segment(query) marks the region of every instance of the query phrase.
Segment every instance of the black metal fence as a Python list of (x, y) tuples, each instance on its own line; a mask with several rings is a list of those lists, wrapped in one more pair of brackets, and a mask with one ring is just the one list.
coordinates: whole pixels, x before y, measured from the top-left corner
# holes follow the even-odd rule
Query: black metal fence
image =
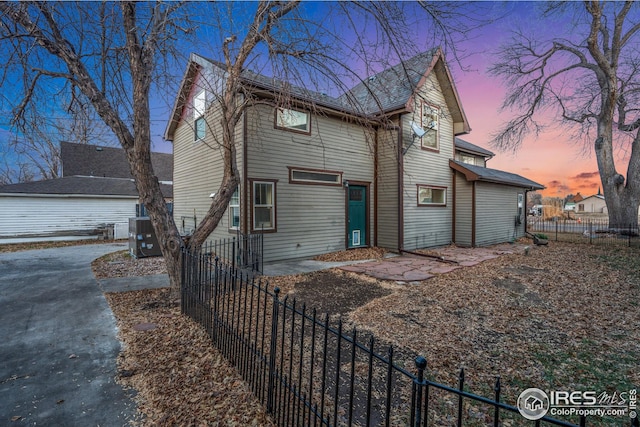
[[(577, 424), (545, 417), (536, 421), (528, 421), (519, 414), (517, 408), (500, 401), (502, 391), (500, 379), (496, 379), (493, 396), (489, 399), (466, 391), (464, 371), (460, 371), (458, 387), (450, 387), (429, 380), (426, 361), (386, 346), (381, 347), (372, 336), (347, 327), (341, 319), (323, 315), (288, 297), (281, 298), (279, 288), (271, 289), (268, 283), (237, 270), (209, 255), (183, 252), (182, 311), (204, 327), (215, 345), (249, 384), (254, 394), (263, 402), (276, 424), (282, 426), (398, 426), (455, 425), (459, 426), (546, 425), (573, 426)], [(587, 425), (584, 417), (574, 421)]]
[(614, 228), (609, 227), (609, 223), (607, 218), (591, 218), (587, 217), (575, 219), (557, 218), (553, 220), (544, 220), (539, 217), (528, 217), (527, 229), (530, 233), (539, 234), (544, 234), (549, 240), (590, 244), (608, 246), (617, 246), (640, 247), (640, 231), (637, 223), (631, 225)]
[(200, 253), (212, 260), (217, 258), (219, 262), (225, 264), (229, 267), (231, 272), (235, 272), (239, 269), (248, 272), (262, 273), (263, 267), (263, 234), (250, 234), (246, 235), (238, 232), (235, 236), (228, 238), (207, 242), (201, 248)]

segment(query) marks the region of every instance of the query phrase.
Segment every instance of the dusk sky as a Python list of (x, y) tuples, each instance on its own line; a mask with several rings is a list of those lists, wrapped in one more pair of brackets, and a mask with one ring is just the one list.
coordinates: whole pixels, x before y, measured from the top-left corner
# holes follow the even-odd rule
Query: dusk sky
[[(489, 6), (490, 14), (506, 16), (502, 19), (476, 32), (471, 40), (460, 46), (461, 58), (464, 65), (471, 71), (460, 71), (455, 61), (448, 57), (449, 62), (462, 104), (472, 130), (470, 134), (461, 136), (465, 140), (496, 152), (496, 156), (488, 163), (489, 167), (520, 174), (547, 187), (542, 193), (547, 196), (561, 197), (579, 192), (585, 196), (596, 194), (601, 185), (592, 148), (584, 146), (582, 142), (572, 141), (566, 129), (550, 128), (536, 137), (532, 136), (524, 140), (518, 151), (500, 152), (489, 144), (492, 136), (513, 114), (499, 111), (504, 97), (505, 89), (497, 78), (490, 76), (487, 71), (495, 59), (493, 52), (510, 37), (510, 30), (522, 26), (542, 36), (548, 37), (567, 28), (570, 24), (559, 19), (540, 21), (535, 20), (533, 9), (541, 4), (537, 2), (483, 2), (483, 6)], [(171, 152), (171, 144), (162, 139), (169, 114), (167, 107), (152, 106), (152, 126), (153, 150)], [(7, 112), (0, 111), (0, 132), (7, 132)], [(618, 170), (624, 174), (626, 170), (625, 163), (616, 158)], [(424, 39), (424, 50), (434, 47), (432, 41)], [(308, 7), (322, 7), (322, 3), (307, 3)], [(206, 56), (208, 51), (198, 52)], [(419, 29), (420, 22), (414, 23)]]
[[(540, 4), (536, 2), (511, 2), (506, 6), (509, 11), (509, 15), (497, 23), (481, 30), (482, 35), (468, 42), (464, 47), (469, 53), (474, 52), (469, 61), (476, 71), (455, 71), (456, 65), (452, 65), (459, 94), (472, 130), (470, 134), (460, 137), (470, 142), (485, 147), (497, 154), (488, 164), (488, 167), (504, 170), (522, 175), (547, 187), (541, 193), (546, 196), (563, 198), (568, 194), (575, 194), (579, 191), (584, 197), (596, 194), (601, 185), (595, 155), (591, 146), (585, 146), (583, 142), (573, 140), (566, 130), (555, 128), (551, 119), (549, 129), (537, 137), (531, 136), (524, 140), (518, 151), (499, 151), (488, 144), (493, 133), (512, 117), (509, 111), (500, 112), (500, 107), (504, 98), (505, 89), (497, 78), (489, 75), (487, 70), (494, 60), (493, 52), (504, 42), (509, 40), (511, 29), (522, 26), (548, 36), (556, 31), (556, 27), (568, 27), (568, 23), (558, 22), (537, 22), (531, 19), (533, 8)], [(625, 174), (626, 167), (617, 160), (618, 170)], [(496, 13), (500, 13), (504, 6), (495, 1)]]

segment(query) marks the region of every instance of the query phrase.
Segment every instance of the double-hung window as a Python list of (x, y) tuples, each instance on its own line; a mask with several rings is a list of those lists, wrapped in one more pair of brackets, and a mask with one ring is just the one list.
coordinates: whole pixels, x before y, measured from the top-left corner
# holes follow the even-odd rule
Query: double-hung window
[(205, 137), (206, 127), (204, 113), (205, 115), (206, 103), (206, 91), (202, 90), (197, 94), (195, 95), (193, 103), (194, 125), (194, 140), (199, 141)]
[(421, 141), (422, 148), (430, 150), (439, 150), (439, 120), (440, 112), (439, 108), (423, 102), (422, 107), (422, 127), (426, 132)]
[(275, 223), (275, 181), (259, 181), (257, 180), (252, 182), (252, 227), (254, 231), (268, 230), (273, 232), (276, 228)]
[(238, 187), (233, 194), (230, 201), (229, 206), (229, 229), (233, 229), (235, 230), (239, 229), (240, 225), (240, 188)]

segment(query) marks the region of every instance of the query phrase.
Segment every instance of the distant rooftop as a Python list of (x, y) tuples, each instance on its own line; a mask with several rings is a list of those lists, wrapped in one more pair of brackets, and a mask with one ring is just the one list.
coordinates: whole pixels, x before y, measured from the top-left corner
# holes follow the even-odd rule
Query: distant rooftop
[[(11, 184), (0, 186), (0, 193), (8, 194), (55, 195), (102, 196), (113, 196), (138, 198), (138, 193), (133, 179), (77, 176), (59, 178), (32, 182)], [(160, 184), (162, 193), (165, 198), (173, 198), (173, 186), (168, 184)]]
[[(126, 156), (125, 151), (121, 148), (100, 146), (67, 142), (61, 142), (62, 177), (68, 177), (75, 176), (120, 178), (133, 179)], [(159, 181), (169, 182), (173, 180), (173, 154), (151, 152), (151, 159), (154, 171)]]

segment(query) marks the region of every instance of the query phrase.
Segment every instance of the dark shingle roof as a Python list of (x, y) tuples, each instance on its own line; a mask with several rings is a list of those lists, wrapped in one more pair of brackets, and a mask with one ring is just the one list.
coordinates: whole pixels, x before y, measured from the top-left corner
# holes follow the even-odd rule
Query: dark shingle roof
[[(11, 194), (42, 194), (65, 195), (122, 196), (138, 198), (138, 193), (133, 180), (120, 178), (86, 177), (72, 176), (40, 181), (12, 184), (0, 186), (0, 194), (4, 193)], [(160, 184), (162, 193), (165, 198), (173, 198), (173, 186), (166, 184)]]
[(368, 78), (343, 95), (339, 99), (344, 103), (356, 104), (368, 114), (384, 111), (389, 111), (403, 107), (412, 95), (434, 59), (437, 48), (424, 52)]
[(450, 166), (454, 169), (463, 173), (466, 177), (468, 181), (481, 181), (507, 185), (531, 189), (534, 190), (540, 190), (545, 188), (544, 186), (519, 175), (495, 169), (492, 169), (474, 165), (467, 164), (454, 160), (450, 160)]
[(487, 157), (492, 157), (496, 154), (492, 152), (481, 147), (461, 139), (456, 137), (455, 140), (455, 145), (456, 149), (467, 152)]
[[(124, 150), (122, 148), (104, 147), (94, 145), (65, 142), (61, 142), (61, 157), (64, 177), (79, 176), (87, 176), (121, 178), (131, 179), (132, 177)], [(151, 158), (154, 172), (160, 181), (173, 181), (173, 158), (172, 154), (153, 152)]]

